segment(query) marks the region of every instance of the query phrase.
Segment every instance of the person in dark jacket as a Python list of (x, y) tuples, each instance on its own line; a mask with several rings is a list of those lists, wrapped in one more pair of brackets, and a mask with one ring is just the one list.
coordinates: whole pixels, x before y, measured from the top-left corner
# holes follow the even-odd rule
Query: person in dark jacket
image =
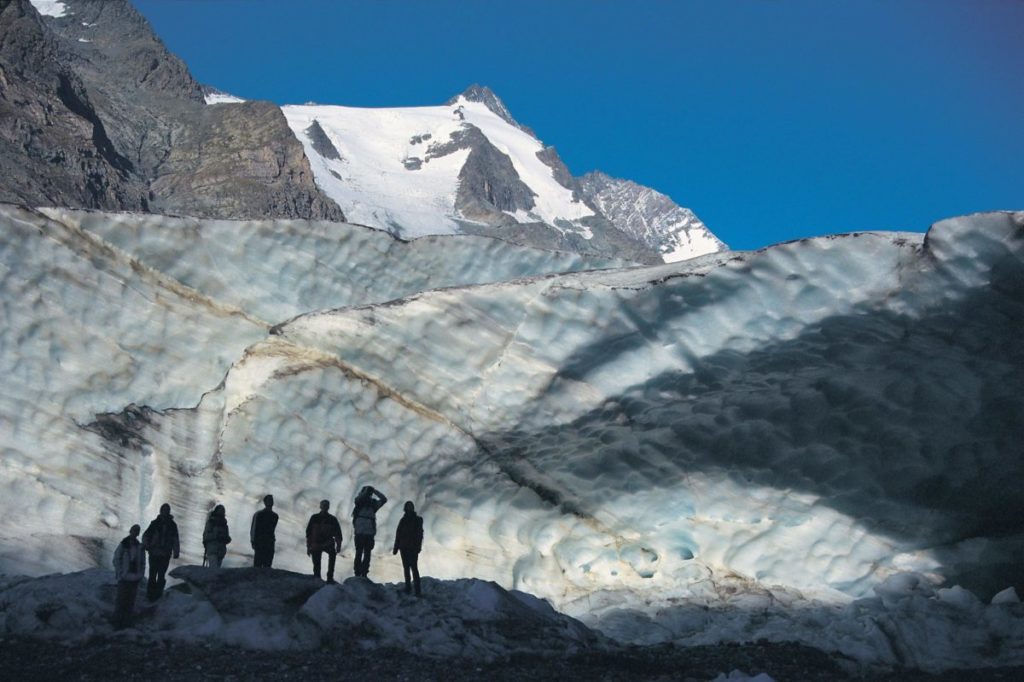
[(387, 502), (387, 498), (379, 491), (370, 486), (364, 486), (355, 500), (352, 516), (354, 529), (356, 553), (354, 563), (354, 572), (356, 576), (367, 577), (370, 563), (371, 552), (375, 542), (376, 522), (375, 517), (377, 510)]
[(404, 507), (404, 515), (398, 525), (395, 535), (393, 554), (401, 553), (407, 595), (411, 592), (413, 582), (416, 597), (421, 596), (420, 576), (418, 569), (418, 555), (422, 548), (423, 532), (423, 519), (415, 513), (414, 502), (406, 501)]
[(113, 563), (117, 585), (117, 591), (112, 622), (115, 629), (122, 629), (130, 626), (139, 585), (145, 576), (146, 568), (146, 560), (145, 553), (139, 540), (141, 528), (138, 524), (131, 526), (129, 534), (118, 545), (113, 557)]
[(166, 574), (171, 558), (179, 559), (180, 549), (178, 528), (170, 512), (170, 504), (161, 505), (158, 517), (151, 522), (142, 537), (142, 545), (149, 555), (149, 577), (147, 587), (147, 597), (149, 601), (155, 601), (162, 596), (166, 582)]
[(268, 494), (263, 498), (265, 508), (256, 512), (253, 516), (250, 531), (250, 537), (251, 545), (254, 551), (254, 566), (268, 568), (272, 566), (275, 549), (275, 532), (278, 521), (278, 514), (273, 511), (274, 500), (273, 496)]
[(337, 554), (341, 552), (342, 534), (339, 521), (335, 516), (329, 513), (329, 501), (323, 499), (320, 503), (320, 512), (311, 516), (307, 525), (306, 534), (307, 554), (312, 558), (314, 574), (317, 578), (321, 578), (322, 553), (326, 552), (328, 556), (327, 583), (334, 583), (334, 573)]
[(209, 566), (213, 568), (220, 568), (226, 553), (226, 547), (231, 541), (224, 506), (217, 504), (210, 513), (206, 522), (203, 534), (204, 555)]

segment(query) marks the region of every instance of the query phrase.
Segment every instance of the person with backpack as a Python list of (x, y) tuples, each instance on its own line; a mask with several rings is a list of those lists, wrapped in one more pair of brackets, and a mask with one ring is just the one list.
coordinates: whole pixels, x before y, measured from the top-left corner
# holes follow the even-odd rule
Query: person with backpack
[(363, 487), (356, 497), (352, 514), (356, 551), (354, 563), (354, 572), (356, 576), (367, 577), (370, 563), (371, 553), (373, 548), (376, 529), (376, 512), (387, 502), (387, 498), (382, 493), (368, 485)]
[(334, 573), (337, 554), (341, 552), (342, 534), (338, 519), (328, 511), (330, 504), (328, 500), (321, 500), (320, 505), (320, 512), (311, 516), (306, 531), (307, 554), (312, 558), (314, 574), (317, 578), (321, 578), (322, 553), (326, 552), (328, 556), (327, 583), (334, 583)]
[(160, 508), (158, 517), (151, 522), (142, 537), (142, 546), (149, 554), (149, 577), (147, 587), (147, 597), (150, 602), (155, 601), (162, 596), (166, 582), (166, 574), (171, 558), (179, 559), (180, 549), (178, 528), (170, 512), (170, 504), (164, 503)]
[(217, 504), (208, 516), (203, 533), (204, 556), (210, 568), (220, 568), (226, 553), (226, 547), (231, 541), (224, 506)]
[(139, 540), (141, 527), (136, 523), (130, 528), (129, 535), (120, 541), (114, 554), (113, 559), (117, 589), (114, 612), (112, 618), (113, 627), (119, 630), (130, 626), (140, 582), (145, 577), (146, 565), (145, 553)]
[[(415, 595), (420, 598), (421, 594), (420, 576), (418, 569), (418, 555), (422, 548), (423, 532), (423, 519), (415, 513), (414, 502), (406, 501), (404, 507), (404, 516), (400, 521), (396, 530), (393, 551), (393, 555), (401, 552), (401, 557), (406, 587), (405, 591), (407, 595), (413, 591), (410, 582), (414, 583)], [(412, 577), (410, 581), (410, 573)]]
[(271, 568), (274, 556), (276, 536), (275, 532), (278, 521), (278, 514), (273, 512), (274, 498), (268, 493), (263, 500), (265, 507), (255, 513), (252, 519), (250, 530), (250, 537), (251, 545), (254, 551), (254, 566), (260, 568)]

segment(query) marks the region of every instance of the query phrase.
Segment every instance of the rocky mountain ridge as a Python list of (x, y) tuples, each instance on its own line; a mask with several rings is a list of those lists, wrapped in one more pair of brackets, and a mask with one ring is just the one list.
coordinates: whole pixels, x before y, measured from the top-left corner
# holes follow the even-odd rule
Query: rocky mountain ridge
[[(374, 109), (311, 104), (283, 107), (293, 131), (304, 145), (319, 186), (336, 201), (354, 222), (384, 229), (404, 238), (433, 234), (478, 234), (539, 247), (626, 258), (643, 263), (671, 262), (727, 249), (691, 212), (653, 190), (629, 182), (629, 191), (616, 191), (614, 201), (607, 200), (593, 184), (573, 176), (554, 147), (541, 141), (531, 129), (517, 122), (504, 102), (488, 87), (476, 84), (439, 106)], [(625, 183), (600, 174), (603, 189)]]
[[(614, 208), (570, 173), (553, 146), (543, 144), (531, 129), (515, 121), (507, 106), (488, 88), (475, 84), (440, 107), (453, 122), (443, 130), (400, 137), (407, 150), (384, 190), (361, 194), (364, 158), (338, 152), (343, 143), (317, 116), (291, 127), (292, 107), (239, 99), (197, 82), (183, 62), (168, 50), (128, 0), (1, 0), (0, 9), (0, 169), (5, 170), (0, 201), (35, 206), (100, 209), (224, 219), (301, 218), (352, 222), (385, 229), (404, 239), (433, 233), (485, 235), (524, 245), (650, 263), (690, 257), (725, 248), (697, 219), (680, 222), (678, 215), (688, 213), (669, 200), (641, 203), (620, 192)], [(481, 129), (476, 106), (523, 139), (510, 147), (508, 132)], [(448, 165), (442, 182), (423, 192), (424, 177)], [(396, 130), (359, 131), (363, 137), (388, 137)], [(439, 196), (455, 202), (438, 209)], [(366, 175), (380, 172), (364, 166)]]
[(166, 50), (143, 17), (125, 0), (68, 0), (54, 5), (56, 10), (43, 17), (30, 0), (0, 1), (0, 112), (0, 165), (7, 180), (0, 184), (0, 201), (30, 205), (136, 211), (215, 218), (298, 218), (344, 220), (343, 212), (316, 188), (308, 162), (275, 104), (251, 101), (235, 108), (206, 107), (202, 89), (182, 61)]

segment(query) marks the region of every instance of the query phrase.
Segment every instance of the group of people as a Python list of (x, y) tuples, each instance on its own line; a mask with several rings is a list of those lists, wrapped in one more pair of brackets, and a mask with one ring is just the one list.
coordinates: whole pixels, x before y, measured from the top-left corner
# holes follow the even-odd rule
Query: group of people
[[(180, 556), (179, 533), (169, 505), (165, 503), (140, 538), (141, 527), (136, 524), (118, 545), (113, 557), (117, 586), (113, 623), (118, 629), (129, 626), (140, 582), (145, 578), (148, 559), (147, 599), (154, 602), (163, 594), (169, 561)], [(343, 542), (341, 526), (336, 516), (329, 513), (330, 502), (322, 499), (319, 512), (311, 516), (306, 528), (306, 550), (312, 561), (314, 575), (321, 579), (323, 554), (327, 555), (327, 583), (334, 583), (335, 564)], [(355, 498), (352, 514), (355, 547), (354, 572), (356, 576), (367, 577), (376, 533), (376, 513), (387, 501), (387, 497), (371, 486), (364, 486)], [(423, 538), (423, 519), (416, 513), (413, 501), (407, 501), (395, 534), (393, 554), (401, 554), (406, 592), (421, 596), (418, 560)], [(263, 498), (264, 507), (253, 515), (250, 527), (250, 542), (254, 555), (253, 566), (259, 568), (271, 568), (274, 559), (278, 514), (273, 511), (274, 499), (271, 494)], [(224, 505), (217, 504), (208, 515), (203, 534), (204, 564), (214, 568), (220, 568), (231, 540)]]

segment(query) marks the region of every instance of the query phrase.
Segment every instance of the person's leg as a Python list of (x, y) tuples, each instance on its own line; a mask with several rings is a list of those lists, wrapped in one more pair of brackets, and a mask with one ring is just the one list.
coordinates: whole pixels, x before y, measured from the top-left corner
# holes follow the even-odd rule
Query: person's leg
[(402, 563), (405, 583), (405, 590), (406, 594), (410, 594), (412, 590), (409, 554), (405, 549), (400, 550), (400, 555)]
[(418, 553), (413, 551), (410, 565), (411, 571), (413, 575), (414, 589), (415, 594), (417, 597), (421, 596), (421, 592), (420, 575), (418, 569)]
[(214, 568), (220, 568), (224, 557), (226, 553), (226, 548), (221, 547), (221, 548), (214, 547), (212, 550), (208, 550), (207, 559), (209, 567)]
[(115, 629), (122, 629), (128, 626), (131, 608), (128, 604), (129, 594), (129, 587), (133, 587), (137, 588), (137, 583), (125, 581), (119, 581), (117, 585), (117, 589), (114, 612), (112, 618), (112, 624)]
[(366, 551), (365, 546), (365, 536), (360, 534), (356, 534), (355, 537), (354, 575), (359, 576), (363, 575), (362, 571), (363, 557)]
[(161, 596), (166, 582), (165, 573), (168, 567), (170, 559), (170, 555), (163, 555), (150, 553), (150, 569), (149, 578), (147, 586), (147, 596), (150, 601), (155, 601)]
[(334, 574), (336, 562), (336, 557), (337, 555), (334, 547), (327, 550), (328, 558), (327, 581), (330, 582), (334, 582)]
[(126, 606), (126, 626), (131, 625), (138, 592), (141, 580), (127, 582), (125, 608)]
[(169, 554), (165, 556), (161, 557), (161, 561), (158, 565), (157, 584), (158, 582), (158, 596), (162, 596), (166, 585), (166, 574), (169, 564), (171, 558)]
[(318, 550), (313, 550), (311, 554), (312, 561), (313, 567), (313, 574), (317, 579), (321, 578), (322, 551)]
[(273, 541), (268, 545), (267, 549), (265, 567), (271, 569), (275, 553), (275, 545)]
[(362, 568), (362, 575), (367, 578), (370, 565), (372, 549), (374, 548), (375, 541), (375, 537), (371, 535), (366, 535), (364, 542), (365, 550)]

